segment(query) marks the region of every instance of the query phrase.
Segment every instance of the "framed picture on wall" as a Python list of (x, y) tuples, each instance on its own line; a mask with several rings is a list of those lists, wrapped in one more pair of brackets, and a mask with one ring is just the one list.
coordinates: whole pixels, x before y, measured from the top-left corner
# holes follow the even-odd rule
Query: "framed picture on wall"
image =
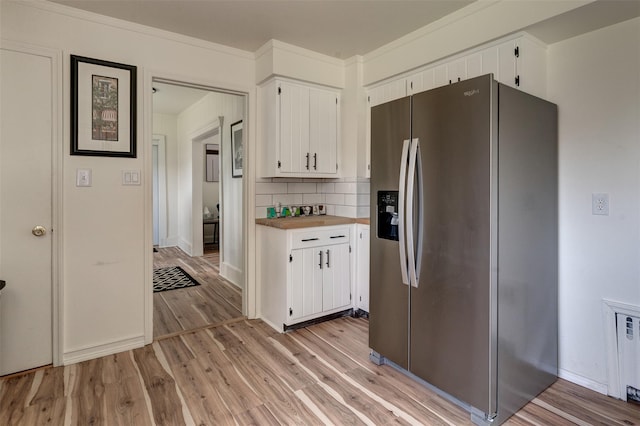
[(243, 163), (243, 121), (241, 120), (231, 124), (231, 143), (232, 165), (232, 177), (242, 177)]
[(71, 155), (123, 157), (136, 158), (136, 80), (137, 68), (133, 66), (84, 57), (71, 55)]

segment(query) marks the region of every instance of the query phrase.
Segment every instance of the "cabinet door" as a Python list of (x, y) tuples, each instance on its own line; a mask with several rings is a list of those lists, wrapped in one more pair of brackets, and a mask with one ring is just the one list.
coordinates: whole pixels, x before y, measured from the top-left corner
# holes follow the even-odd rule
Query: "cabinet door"
[(461, 81), (466, 79), (466, 58), (461, 58), (447, 64), (447, 73), (448, 83), (450, 84)]
[(350, 305), (351, 301), (350, 274), (350, 261), (349, 244), (345, 243), (323, 247), (324, 253), (323, 278), (323, 310), (326, 311), (342, 307), (346, 307)]
[(307, 249), (292, 250), (291, 273), (291, 280), (289, 284), (289, 296), (290, 304), (287, 318), (290, 322), (303, 317), (317, 313), (322, 312), (322, 278), (322, 270), (319, 268), (321, 248), (307, 248)]
[(310, 162), (309, 169), (310, 173), (314, 173), (333, 174), (337, 173), (337, 153), (338, 131), (337, 127), (338, 109), (338, 95), (334, 92), (313, 88), (309, 92), (309, 125), (310, 129), (309, 138), (309, 148)]
[(516, 40), (511, 40), (497, 46), (498, 62), (498, 74), (495, 76), (496, 80), (506, 85), (516, 88), (516, 64), (515, 49), (517, 45)]
[(282, 82), (279, 87), (280, 89), (279, 98), (280, 106), (279, 129), (279, 161), (281, 161), (280, 173), (297, 173), (308, 172), (308, 164), (307, 157), (309, 154), (309, 88), (303, 86)]
[(425, 70), (408, 77), (407, 82), (407, 95), (412, 95), (420, 92), (429, 90), (435, 87), (434, 78), (435, 78), (434, 67), (429, 69)]
[(357, 270), (357, 292), (356, 307), (367, 312), (369, 311), (369, 280), (370, 248), (369, 244), (370, 242), (370, 227), (367, 225), (358, 225), (357, 256), (356, 264)]

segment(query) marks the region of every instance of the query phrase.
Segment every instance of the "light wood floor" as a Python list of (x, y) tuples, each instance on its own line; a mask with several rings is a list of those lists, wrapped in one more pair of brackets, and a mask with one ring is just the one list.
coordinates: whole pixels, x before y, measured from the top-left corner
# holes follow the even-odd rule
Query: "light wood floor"
[(242, 295), (240, 289), (219, 277), (219, 250), (206, 250), (204, 256), (192, 258), (176, 247), (169, 248), (160, 248), (154, 255), (154, 269), (172, 266), (179, 266), (200, 283), (199, 286), (154, 293), (153, 329), (154, 339), (172, 335), (187, 330), (193, 330), (207, 326), (221, 324), (229, 320), (242, 317)]
[[(470, 425), (468, 414), (390, 367), (373, 365), (368, 359), (368, 320), (346, 317), (284, 334), (278, 334), (259, 320), (243, 320), (164, 339), (146, 347), (69, 366), (45, 369), (0, 381), (0, 425), (75, 425), (79, 424), (132, 425), (196, 425), (377, 424)], [(609, 398), (562, 380), (557, 382), (508, 421), (509, 425), (640, 425), (640, 407)]]

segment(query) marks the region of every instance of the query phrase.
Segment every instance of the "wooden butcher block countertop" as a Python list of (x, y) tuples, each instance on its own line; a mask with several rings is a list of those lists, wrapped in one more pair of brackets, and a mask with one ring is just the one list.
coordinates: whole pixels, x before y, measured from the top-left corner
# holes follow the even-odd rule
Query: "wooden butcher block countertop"
[(326, 215), (316, 215), (314, 216), (307, 216), (280, 218), (262, 218), (256, 219), (256, 224), (287, 230), (288, 229), (294, 229), (314, 227), (340, 225), (358, 223), (362, 223), (369, 224), (369, 218), (361, 218), (359, 219), (346, 217)]

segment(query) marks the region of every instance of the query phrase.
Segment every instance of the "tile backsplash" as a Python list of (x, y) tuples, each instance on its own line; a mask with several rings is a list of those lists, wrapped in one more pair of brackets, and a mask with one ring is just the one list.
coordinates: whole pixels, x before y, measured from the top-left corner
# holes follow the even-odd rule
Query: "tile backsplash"
[(369, 203), (370, 184), (367, 178), (316, 179), (288, 178), (267, 178), (256, 180), (256, 218), (264, 218), (267, 214), (267, 207), (271, 207), (280, 202), (282, 206), (324, 204), (328, 215), (333, 215), (349, 217), (369, 217)]

